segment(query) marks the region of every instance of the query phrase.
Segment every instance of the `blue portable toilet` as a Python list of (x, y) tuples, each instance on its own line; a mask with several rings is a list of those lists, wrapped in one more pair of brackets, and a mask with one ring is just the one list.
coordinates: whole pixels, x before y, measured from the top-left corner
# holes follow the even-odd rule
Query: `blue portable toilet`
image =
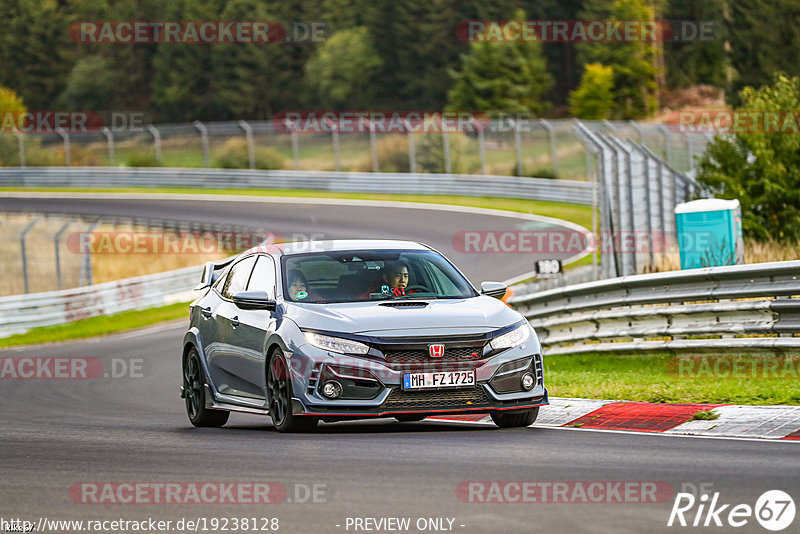
[(674, 210), (681, 265), (681, 269), (685, 269), (740, 264), (744, 261), (740, 202), (736, 200), (710, 199), (701, 199), (677, 205)]

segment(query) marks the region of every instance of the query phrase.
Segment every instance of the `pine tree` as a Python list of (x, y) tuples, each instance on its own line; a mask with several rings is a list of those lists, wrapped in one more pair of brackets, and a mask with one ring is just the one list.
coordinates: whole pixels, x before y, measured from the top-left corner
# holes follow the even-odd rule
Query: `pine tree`
[[(541, 97), (552, 87), (553, 81), (547, 69), (546, 61), (542, 53), (541, 43), (537, 41), (497, 41), (487, 40), (470, 42), (470, 52), (461, 56), (461, 68), (459, 72), (449, 71), (455, 83), (448, 95), (448, 109), (455, 110), (478, 111), (528, 112), (539, 114), (549, 105)], [(525, 20), (524, 12), (516, 12), (514, 19)]]

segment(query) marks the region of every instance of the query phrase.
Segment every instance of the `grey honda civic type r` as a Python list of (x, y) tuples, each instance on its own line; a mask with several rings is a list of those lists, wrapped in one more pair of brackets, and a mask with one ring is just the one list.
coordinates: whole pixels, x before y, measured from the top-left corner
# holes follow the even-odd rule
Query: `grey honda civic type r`
[(319, 422), (391, 416), (400, 421), (419, 421), (429, 416), (488, 413), (498, 427), (526, 427), (535, 421), (540, 406), (548, 404), (548, 393), (544, 386), (541, 346), (535, 333), (524, 317), (500, 300), (507, 290), (504, 283), (483, 282), (478, 292), (460, 271), (441, 254), (427, 245), (406, 241), (378, 240), (335, 240), (258, 246), (226, 261), (206, 264), (198, 289), (204, 293), (190, 305), (190, 325), (183, 342), (181, 393), (192, 425), (204, 427), (224, 426), (231, 411), (268, 415), (279, 432), (311, 431)]

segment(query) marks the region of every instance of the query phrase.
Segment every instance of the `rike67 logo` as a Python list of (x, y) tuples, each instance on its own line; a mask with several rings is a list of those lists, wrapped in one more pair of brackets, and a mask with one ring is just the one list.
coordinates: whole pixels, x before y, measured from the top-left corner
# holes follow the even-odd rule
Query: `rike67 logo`
[(765, 529), (772, 531), (781, 531), (793, 524), (796, 512), (795, 504), (791, 496), (780, 490), (769, 490), (758, 497), (754, 506), (744, 503), (734, 505), (720, 502), (720, 492), (715, 492), (710, 495), (706, 492), (698, 497), (691, 493), (677, 493), (668, 521), (667, 526), (696, 527), (709, 527), (709, 526), (738, 528), (752, 523), (753, 518)]

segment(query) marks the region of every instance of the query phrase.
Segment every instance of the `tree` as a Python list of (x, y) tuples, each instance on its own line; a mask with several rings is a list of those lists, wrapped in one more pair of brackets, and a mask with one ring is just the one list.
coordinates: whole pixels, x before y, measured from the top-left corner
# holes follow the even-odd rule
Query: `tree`
[[(267, 43), (213, 43), (211, 62), (214, 73), (213, 85), (219, 104), (219, 108), (227, 111), (227, 118), (244, 119), (266, 119), (274, 113), (272, 106), (272, 94), (274, 73), (280, 70), (276, 65), (277, 56), (280, 52), (279, 47), (287, 46), (281, 42)], [(225, 21), (245, 20), (266, 21), (273, 20), (267, 14), (262, 2), (255, 0), (231, 0), (221, 14), (221, 19)], [(268, 39), (276, 39), (282, 36), (271, 27), (268, 32)]]
[[(521, 112), (541, 113), (548, 105), (541, 97), (553, 86), (553, 80), (548, 71), (540, 41), (500, 41), (487, 40), (471, 42), (469, 52), (461, 56), (461, 72), (450, 71), (450, 76), (456, 81), (454, 87), (449, 91), (447, 108), (451, 110)], [(518, 20), (525, 20), (525, 14), (518, 10), (514, 18)]]
[(67, 86), (59, 98), (60, 106), (72, 110), (109, 110), (115, 80), (115, 76), (108, 60), (100, 55), (92, 55), (80, 59), (74, 66), (67, 79)]
[[(655, 95), (657, 87), (655, 80), (656, 70), (654, 65), (655, 55), (653, 44), (644, 40), (629, 40), (620, 42), (588, 42), (579, 44), (579, 52), (584, 63), (599, 63), (613, 68), (615, 101), (618, 117), (624, 119), (636, 119), (648, 116), (656, 110), (657, 104)], [(644, 0), (614, 0), (608, 13), (589, 12), (584, 14), (585, 19), (606, 18), (613, 20), (653, 21), (653, 11)]]
[[(189, 121), (201, 118), (209, 120), (217, 120), (225, 117), (225, 112), (219, 109), (219, 101), (214, 92), (213, 81), (212, 47), (207, 44), (179, 43), (159, 43), (153, 61), (152, 106), (156, 112), (158, 121)], [(186, 20), (190, 21), (211, 20), (220, 20), (220, 12), (206, 2), (197, 2), (193, 0), (176, 0), (168, 3), (164, 20)]]
[(18, 164), (18, 147), (17, 140), (13, 135), (9, 135), (9, 130), (13, 129), (14, 125), (18, 125), (19, 115), (25, 113), (27, 110), (21, 98), (13, 90), (0, 86), (0, 166), (5, 165)]
[(328, 41), (321, 45), (307, 63), (305, 71), (306, 83), (311, 87), (315, 87), (319, 104), (332, 109), (362, 109), (365, 102), (369, 102), (372, 89), (371, 79), (381, 66), (382, 62), (375, 49), (366, 27), (356, 27), (338, 31), (332, 35)]
[(63, 89), (68, 74), (74, 61), (71, 54), (74, 47), (67, 34), (68, 21), (62, 8), (56, 0), (18, 0), (14, 2), (5, 2), (3, 15), (0, 20), (0, 83), (14, 90), (24, 98), (31, 110), (48, 110), (54, 108), (54, 101)]
[(796, 110), (800, 109), (800, 77), (789, 77), (783, 74), (776, 74), (772, 85), (755, 89), (749, 86), (742, 90), (739, 97), (743, 103), (740, 109), (759, 112), (784, 111), (793, 118), (795, 129), (790, 128), (780, 133), (771, 132), (737, 133), (730, 136), (716, 136), (700, 159), (697, 180), (714, 195), (721, 198), (739, 199), (742, 205), (743, 229), (746, 234), (761, 240), (797, 241), (800, 237), (800, 134), (796, 128), (798, 118)]
[[(675, 22), (674, 30), (678, 31), (682, 20), (696, 24), (708, 21), (713, 23), (713, 39), (703, 39), (698, 35), (695, 39), (670, 41), (664, 44), (664, 50), (667, 84), (673, 88), (681, 88), (705, 83), (722, 89), (727, 86), (726, 70), (728, 63), (725, 51), (725, 34), (724, 5), (727, 0), (707, 0), (700, 2), (693, 0), (670, 0), (664, 18)], [(693, 29), (686, 29), (690, 36)]]
[(729, 101), (734, 104), (741, 88), (758, 85), (771, 78), (775, 72), (780, 71), (792, 75), (800, 75), (800, 65), (794, 52), (800, 48), (800, 26), (796, 23), (800, 18), (800, 4), (795, 0), (727, 0), (726, 5), (729, 12), (727, 23), (730, 51), (731, 65), (734, 71)]
[(585, 70), (580, 87), (575, 91), (571, 92), (570, 97), (571, 114), (575, 117), (588, 120), (598, 120), (607, 119), (611, 114), (614, 108), (613, 77), (613, 68), (596, 63), (585, 65)]

